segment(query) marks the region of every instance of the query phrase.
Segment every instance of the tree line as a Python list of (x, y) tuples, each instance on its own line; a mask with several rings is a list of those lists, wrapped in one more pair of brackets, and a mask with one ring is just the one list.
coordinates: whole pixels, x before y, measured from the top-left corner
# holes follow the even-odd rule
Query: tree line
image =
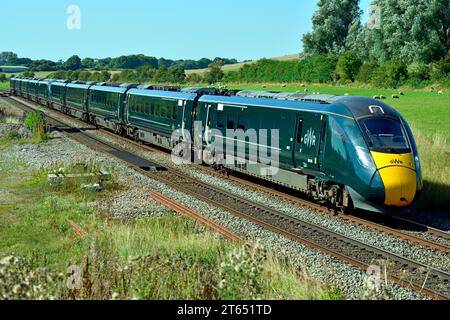
[(135, 69), (146, 66), (156, 69), (163, 67), (168, 68), (172, 67), (186, 70), (207, 68), (210, 64), (215, 63), (224, 65), (229, 64), (234, 64), (238, 62), (236, 59), (232, 59), (217, 57), (212, 60), (207, 58), (203, 58), (199, 60), (174, 60), (143, 55), (144, 54), (122, 56), (114, 58), (110, 58), (96, 59), (87, 57), (83, 59), (76, 55), (69, 58), (65, 61), (60, 60), (56, 62), (48, 60), (34, 60), (27, 58), (19, 58), (17, 54), (13, 52), (0, 52), (0, 65), (20, 65), (28, 67), (30, 71), (38, 72), (41, 71), (60, 71), (58, 70), (73, 71), (83, 69), (87, 69), (97, 71), (101, 71), (115, 69)]

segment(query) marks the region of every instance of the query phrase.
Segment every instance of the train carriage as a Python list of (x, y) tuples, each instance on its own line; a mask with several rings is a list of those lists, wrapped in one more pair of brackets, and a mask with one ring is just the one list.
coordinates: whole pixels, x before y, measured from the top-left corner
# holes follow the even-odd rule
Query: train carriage
[(125, 123), (127, 127), (127, 133), (137, 140), (141, 140), (166, 148), (172, 148), (176, 141), (172, 141), (171, 137), (174, 130), (184, 130), (191, 131), (193, 124), (193, 120), (194, 108), (198, 98), (198, 94), (194, 93), (189, 93), (169, 91), (148, 90), (144, 89), (131, 89), (127, 95), (127, 101), (124, 116)]
[(23, 84), (25, 79), (22, 77), (17, 77), (15, 81), (15, 85), (16, 95), (21, 96), (23, 95)]
[(38, 84), (39, 80), (35, 79), (33, 79), (28, 81), (27, 92), (28, 99), (29, 99), (32, 101), (37, 102), (37, 94)]
[(48, 105), (49, 101), (49, 99), (50, 85), (53, 80), (47, 79), (43, 79), (37, 82), (37, 102), (44, 105)]
[(94, 84), (92, 83), (73, 82), (66, 85), (66, 89), (65, 104), (62, 111), (67, 114), (75, 117), (84, 120), (88, 119), (88, 113), (89, 115), (88, 106), (88, 100), (89, 88)]
[(27, 78), (25, 78), (21, 80), (20, 87), (21, 96), (25, 98), (26, 98), (27, 92), (28, 83), (29, 79)]
[(125, 95), (128, 90), (136, 86), (130, 85), (115, 86), (103, 84), (104, 85), (95, 85), (89, 88), (89, 100), (88, 104), (89, 110), (90, 122), (98, 126), (108, 128), (114, 131), (118, 134), (123, 134), (124, 130), (124, 121), (123, 117), (124, 115)]
[(56, 81), (55, 81), (50, 84), (49, 101), (50, 107), (57, 110), (62, 112), (63, 108), (65, 107), (66, 101), (66, 87), (69, 81), (65, 81), (60, 80)]

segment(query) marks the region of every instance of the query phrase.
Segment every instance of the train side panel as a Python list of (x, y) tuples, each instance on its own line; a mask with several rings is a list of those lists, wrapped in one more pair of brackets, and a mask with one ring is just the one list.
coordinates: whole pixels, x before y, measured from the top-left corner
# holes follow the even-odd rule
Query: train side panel
[(122, 133), (124, 122), (123, 113), (124, 115), (125, 94), (127, 90), (126, 88), (109, 87), (99, 86), (93, 86), (89, 88), (88, 103), (88, 110), (90, 117), (90, 122), (99, 126), (113, 130), (118, 134)]
[(62, 112), (64, 107), (65, 107), (66, 101), (66, 90), (67, 82), (57, 81), (56, 82), (52, 82), (50, 86), (50, 94), (49, 92), (50, 98), (50, 106), (54, 109), (59, 111)]
[(175, 92), (133, 89), (128, 92), (124, 117), (128, 135), (134, 137), (134, 139), (148, 142), (168, 149), (172, 148), (178, 139), (172, 140), (172, 133), (176, 130), (180, 130), (179, 138), (183, 138), (181, 131), (191, 132), (193, 124), (192, 119), (197, 96), (196, 94), (191, 94)]

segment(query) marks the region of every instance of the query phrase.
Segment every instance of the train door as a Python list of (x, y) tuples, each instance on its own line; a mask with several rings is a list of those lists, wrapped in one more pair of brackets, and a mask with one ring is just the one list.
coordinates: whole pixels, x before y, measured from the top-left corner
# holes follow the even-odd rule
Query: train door
[(320, 166), (320, 152), (321, 136), (323, 129), (323, 121), (324, 119), (322, 115), (313, 113), (303, 113), (297, 115), (296, 131), (296, 135), (294, 139), (294, 146), (293, 150), (294, 164), (296, 168), (301, 168), (315, 170), (319, 170)]

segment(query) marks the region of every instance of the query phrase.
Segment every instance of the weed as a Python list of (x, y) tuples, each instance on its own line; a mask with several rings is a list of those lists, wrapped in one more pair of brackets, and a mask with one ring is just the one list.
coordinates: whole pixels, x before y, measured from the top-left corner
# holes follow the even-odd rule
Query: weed
[(36, 143), (44, 142), (48, 140), (48, 137), (46, 127), (47, 123), (45, 117), (45, 115), (39, 111), (35, 111), (35, 112), (28, 113), (24, 121), (25, 126), (30, 130), (32, 131), (32, 135), (33, 139)]

